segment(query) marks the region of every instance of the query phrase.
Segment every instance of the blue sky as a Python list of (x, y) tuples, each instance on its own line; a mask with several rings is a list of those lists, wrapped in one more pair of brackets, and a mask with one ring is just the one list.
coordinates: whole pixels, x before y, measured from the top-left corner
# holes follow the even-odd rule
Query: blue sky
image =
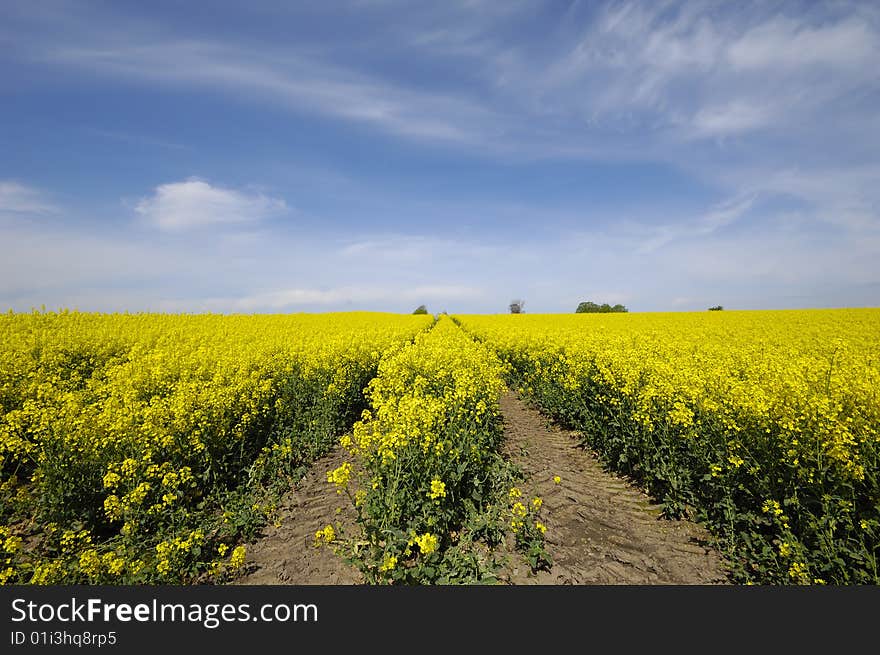
[(372, 0), (321, 3), (253, 2), (43, 2), (4, 0), (0, 40), (0, 308), (24, 311), (41, 305), (99, 311), (264, 312), (356, 310), (409, 311), (423, 303), (433, 312), (505, 312), (511, 299), (522, 298), (527, 312), (572, 312), (581, 300), (625, 304), (633, 311), (823, 307), (880, 306), (880, 6), (870, 2), (554, 2), (458, 0), (424, 3)]

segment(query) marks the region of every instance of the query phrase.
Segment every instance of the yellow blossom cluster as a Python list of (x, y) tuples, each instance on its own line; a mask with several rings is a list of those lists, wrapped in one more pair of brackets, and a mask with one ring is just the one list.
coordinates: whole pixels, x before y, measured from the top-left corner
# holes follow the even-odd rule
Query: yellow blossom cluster
[(350, 480), (352, 468), (350, 462), (344, 462), (341, 466), (327, 473), (328, 482), (335, 484), (337, 488), (337, 493), (341, 493), (348, 485)]
[(323, 544), (329, 544), (335, 541), (336, 537), (336, 533), (332, 525), (327, 525), (323, 528), (315, 532), (315, 547), (319, 546)]
[(439, 540), (436, 535), (429, 533), (424, 533), (426, 534), (419, 535), (413, 538), (413, 542), (419, 547), (420, 551), (423, 555), (429, 555), (437, 550)]
[(430, 499), (438, 499), (446, 497), (446, 490), (445, 483), (437, 479), (433, 479), (430, 484), (430, 489), (428, 495)]
[(236, 570), (241, 569), (245, 562), (246, 552), (246, 547), (243, 545), (239, 545), (234, 548), (230, 558), (229, 564), (231, 569)]
[[(695, 511), (703, 516), (728, 551), (737, 551), (737, 561), (749, 562), (737, 572), (743, 580), (786, 583), (820, 579), (841, 583), (877, 583), (878, 532), (878, 463), (880, 459), (880, 349), (880, 308), (857, 309), (678, 313), (457, 316), (464, 330), (494, 348), (509, 372), (509, 379), (551, 415), (581, 429), (586, 440), (613, 466), (640, 479), (672, 515)], [(805, 559), (794, 565), (777, 561), (775, 542), (796, 546)]]
[(352, 423), (363, 399), (363, 388), (374, 375), (384, 352), (398, 348), (432, 324), (432, 317), (355, 312), (342, 314), (222, 315), (99, 314), (65, 311), (0, 314), (0, 504), (10, 525), (34, 514), (59, 525), (25, 548), (0, 550), (0, 572), (6, 582), (86, 582), (116, 576), (128, 581), (183, 579), (196, 573), (206, 557), (190, 547), (184, 572), (181, 545), (192, 545), (190, 513), (216, 491), (234, 488), (249, 478), (272, 476), (269, 460), (285, 461), (291, 470), (315, 457)]
[[(496, 455), (500, 434), (498, 399), (504, 387), (502, 365), (492, 350), (470, 338), (450, 319), (443, 315), (431, 330), (417, 335), (413, 342), (388, 354), (379, 364), (377, 377), (370, 382), (366, 394), (371, 406), (355, 426), (351, 438), (344, 441), (363, 475), (352, 498), (360, 514), (366, 542), (370, 544), (373, 565), (368, 565), (370, 576), (377, 572), (379, 579), (398, 575), (404, 562), (415, 576), (421, 563), (451, 545), (468, 509), (488, 496), (487, 470)], [(348, 481), (348, 473), (339, 469), (329, 474), (330, 482)]]

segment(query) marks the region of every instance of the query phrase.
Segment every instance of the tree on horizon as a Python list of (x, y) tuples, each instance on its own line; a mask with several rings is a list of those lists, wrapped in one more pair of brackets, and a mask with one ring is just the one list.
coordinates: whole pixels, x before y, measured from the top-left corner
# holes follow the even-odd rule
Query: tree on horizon
[(607, 303), (600, 305), (590, 301), (583, 301), (577, 307), (574, 313), (625, 313), (629, 311), (623, 304), (616, 304), (612, 306)]

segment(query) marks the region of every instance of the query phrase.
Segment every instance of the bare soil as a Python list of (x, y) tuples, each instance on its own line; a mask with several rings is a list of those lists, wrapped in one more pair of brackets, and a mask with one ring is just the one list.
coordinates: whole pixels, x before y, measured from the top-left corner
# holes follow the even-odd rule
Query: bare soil
[[(527, 479), (520, 485), (525, 495), (543, 498), (542, 519), (547, 527), (547, 548), (553, 560), (552, 570), (532, 573), (524, 559), (518, 553), (507, 552), (507, 564), (498, 576), (506, 584), (719, 584), (727, 581), (720, 556), (710, 547), (710, 537), (698, 524), (663, 519), (659, 509), (646, 495), (625, 480), (605, 471), (595, 456), (579, 445), (578, 434), (560, 429), (510, 391), (500, 399), (505, 428), (504, 454), (523, 470)], [(247, 572), (232, 584), (263, 585), (343, 585), (363, 583), (361, 573), (326, 547), (314, 547), (315, 532), (330, 523), (350, 533), (357, 528), (350, 501), (327, 482), (327, 473), (345, 462), (345, 452), (339, 448), (318, 461), (282, 501), (276, 526), (269, 525), (260, 539), (248, 546)], [(562, 479), (556, 485), (554, 475)]]
[(279, 507), (275, 525), (267, 526), (261, 538), (247, 546), (246, 574), (234, 580), (232, 584), (249, 585), (346, 585), (362, 583), (361, 573), (338, 556), (327, 546), (315, 547), (315, 533), (330, 523), (348, 532), (356, 529), (355, 514), (348, 496), (336, 494), (335, 486), (327, 482), (327, 473), (341, 465), (346, 459), (346, 452), (338, 446), (332, 453), (316, 461), (307, 473), (283, 499)]
[[(500, 399), (505, 426), (505, 454), (525, 472), (526, 480), (521, 486), (524, 493), (544, 499), (541, 514), (546, 528), (546, 547), (553, 560), (552, 570), (533, 574), (522, 558), (511, 557), (501, 579), (511, 584), (718, 584), (727, 581), (721, 558), (711, 547), (709, 534), (698, 525), (685, 521), (662, 519), (660, 510), (646, 495), (623, 479), (605, 471), (596, 457), (579, 445), (578, 434), (560, 429), (538, 411), (528, 406), (513, 393), (509, 392)], [(554, 483), (554, 476), (562, 478), (559, 484)]]

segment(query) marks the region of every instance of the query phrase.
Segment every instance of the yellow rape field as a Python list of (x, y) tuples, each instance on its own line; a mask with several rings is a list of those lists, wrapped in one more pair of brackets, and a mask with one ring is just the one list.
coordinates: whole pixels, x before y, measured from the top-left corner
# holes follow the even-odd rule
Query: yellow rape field
[(366, 313), (303, 315), (211, 315), (93, 314), (73, 312), (10, 314), (0, 317), (0, 583), (189, 582), (223, 575), (244, 563), (244, 546), (234, 546), (272, 512), (272, 495), (349, 428), (364, 408), (363, 387), (373, 378), (382, 355), (431, 325), (432, 317)]
[(696, 313), (461, 316), (463, 328), (495, 349), (510, 368), (512, 380), (554, 417), (582, 431), (585, 439), (614, 468), (636, 477), (674, 515), (691, 514), (709, 524), (729, 558), (735, 580), (768, 583), (877, 583), (880, 536), (880, 459), (880, 309), (733, 311)]
[[(342, 438), (353, 458), (328, 475), (329, 481), (348, 494), (356, 507), (362, 532), (348, 540), (349, 555), (359, 565), (368, 582), (451, 583), (486, 581), (494, 572), (490, 549), (500, 541), (505, 528), (513, 520), (513, 537), (520, 550), (532, 552), (535, 568), (544, 562), (542, 525), (536, 521), (540, 500), (528, 509), (508, 495), (511, 485), (521, 474), (497, 453), (502, 435), (498, 398), (505, 388), (502, 364), (491, 349), (470, 339), (449, 317), (441, 316), (435, 327), (384, 359), (366, 393), (372, 407), (354, 427), (353, 436)], [(315, 537), (326, 541), (326, 529)], [(514, 517), (517, 504), (523, 511)]]

